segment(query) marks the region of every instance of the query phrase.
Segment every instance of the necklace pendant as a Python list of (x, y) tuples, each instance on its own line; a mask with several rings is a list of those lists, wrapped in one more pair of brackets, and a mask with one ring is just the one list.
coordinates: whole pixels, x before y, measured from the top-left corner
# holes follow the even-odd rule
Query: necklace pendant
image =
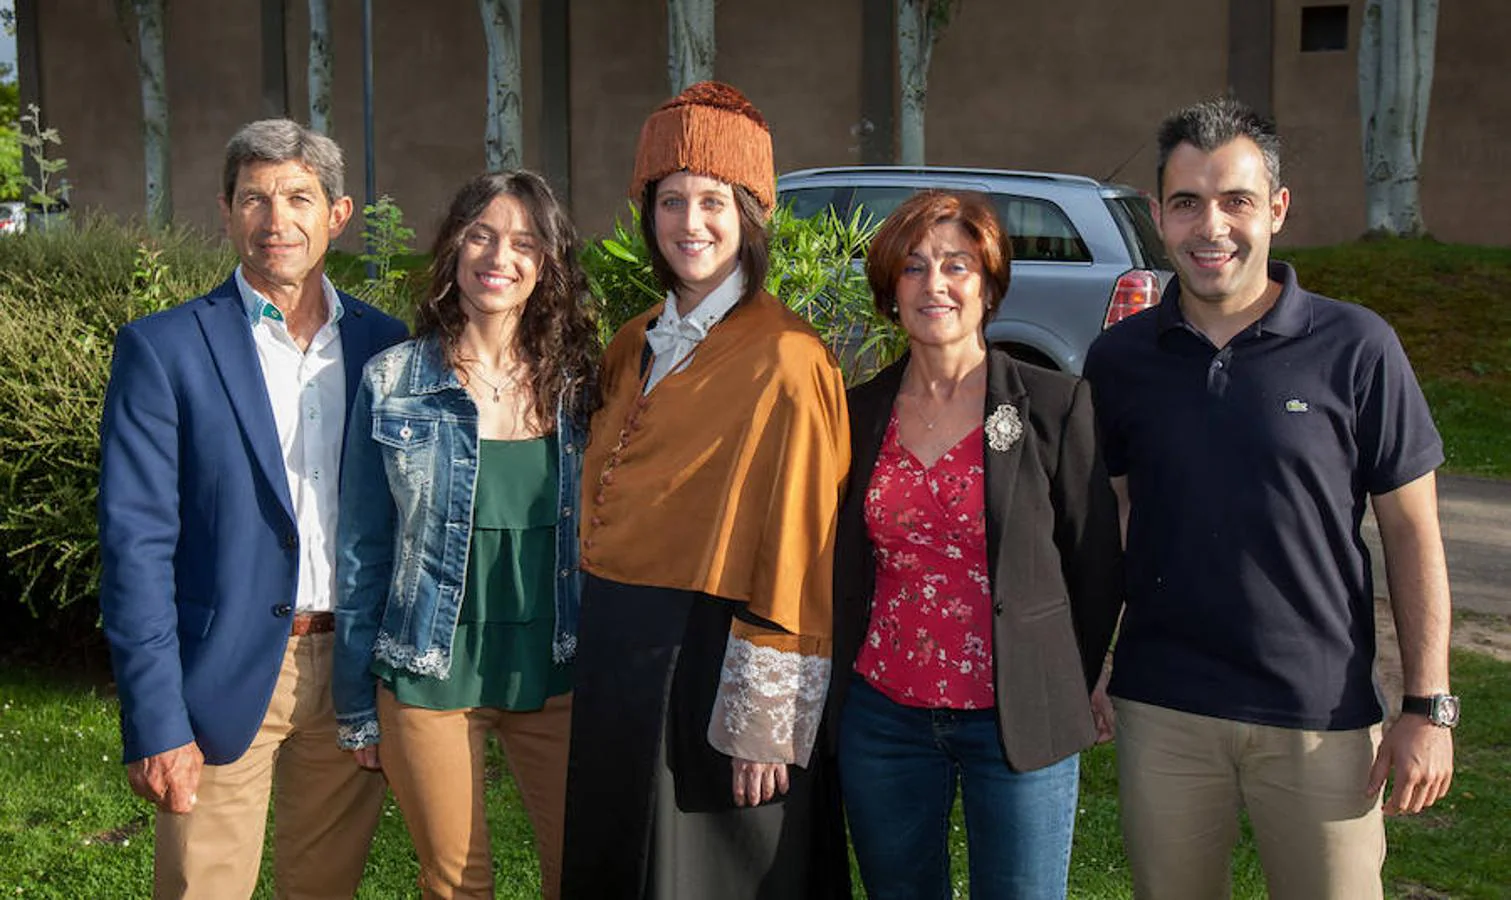
[(500, 402), (500, 389), (494, 386), (492, 394), (492, 400), (495, 404)]

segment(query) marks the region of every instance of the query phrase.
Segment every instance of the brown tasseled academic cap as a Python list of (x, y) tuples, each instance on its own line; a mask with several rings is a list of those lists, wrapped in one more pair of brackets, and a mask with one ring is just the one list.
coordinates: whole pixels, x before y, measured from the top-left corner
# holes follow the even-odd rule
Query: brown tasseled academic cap
[(769, 127), (757, 109), (734, 87), (713, 80), (694, 84), (656, 109), (645, 122), (640, 137), (630, 195), (639, 200), (646, 185), (682, 169), (728, 183), (746, 187), (767, 211), (775, 203), (775, 175)]

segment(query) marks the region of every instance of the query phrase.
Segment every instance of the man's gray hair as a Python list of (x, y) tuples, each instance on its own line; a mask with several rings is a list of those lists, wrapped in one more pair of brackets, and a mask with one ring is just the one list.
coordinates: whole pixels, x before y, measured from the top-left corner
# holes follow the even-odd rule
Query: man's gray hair
[(1261, 152), (1273, 192), (1281, 188), (1280, 140), (1273, 121), (1259, 115), (1252, 109), (1234, 98), (1222, 98), (1198, 103), (1174, 112), (1161, 123), (1158, 131), (1157, 194), (1163, 200), (1163, 178), (1168, 159), (1178, 145), (1186, 142), (1204, 153), (1211, 153), (1234, 139), (1245, 137), (1253, 141)]
[(227, 143), (223, 179), (224, 197), (228, 203), (233, 201), (237, 178), (242, 167), (248, 163), (295, 161), (307, 166), (316, 174), (328, 203), (344, 196), (343, 183), (344, 158), (340, 147), (330, 138), (313, 131), (292, 120), (280, 118), (256, 121), (242, 127)]

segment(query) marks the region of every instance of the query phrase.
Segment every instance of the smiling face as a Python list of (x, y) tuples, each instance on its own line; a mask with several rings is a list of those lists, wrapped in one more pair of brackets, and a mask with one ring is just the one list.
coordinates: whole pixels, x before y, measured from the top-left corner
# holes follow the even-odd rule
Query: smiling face
[(512, 195), (500, 194), (491, 201), (480, 216), (463, 231), (456, 266), (455, 280), (460, 294), (460, 307), (469, 320), (477, 321), (483, 317), (508, 314), (519, 315), (537, 284), (543, 259), (542, 240), (524, 203)]
[(666, 176), (657, 184), (654, 201), (654, 228), (657, 246), (681, 285), (677, 292), (679, 310), (689, 311), (735, 270), (740, 246), (740, 216), (735, 196), (731, 185), (712, 178), (683, 171)]
[(1268, 263), (1271, 238), (1283, 227), (1290, 196), (1285, 188), (1273, 188), (1259, 147), (1248, 137), (1238, 137), (1207, 154), (1186, 142), (1172, 150), (1164, 172), (1159, 224), (1165, 246), (1180, 278), (1182, 302), (1191, 299), (1229, 312), (1242, 310), (1261, 300), (1268, 287)]
[(233, 196), (219, 200), (226, 231), (241, 260), (245, 277), (254, 289), (270, 297), (283, 292), (302, 289), (310, 277), (318, 278), (323, 272), (324, 257), (332, 238), (340, 234), (350, 217), (353, 204), (348, 196), (329, 203), (313, 170), (299, 161), (290, 160), (277, 162), (257, 161), (243, 165), (236, 180)]
[(981, 256), (968, 232), (957, 222), (947, 221), (933, 225), (904, 261), (895, 292), (899, 321), (913, 343), (941, 347), (980, 340), (985, 310)]

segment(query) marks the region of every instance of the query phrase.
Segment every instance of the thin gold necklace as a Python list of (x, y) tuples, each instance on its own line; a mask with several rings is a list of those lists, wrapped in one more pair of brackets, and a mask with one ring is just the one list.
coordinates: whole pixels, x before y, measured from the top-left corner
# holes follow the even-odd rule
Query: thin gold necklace
[(922, 409), (923, 398), (915, 399), (914, 405), (915, 407), (915, 413), (929, 431), (933, 431), (937, 422), (942, 416), (945, 410), (941, 409), (932, 420), (925, 416)]
[[(915, 414), (924, 425), (927, 431), (933, 431), (937, 423), (948, 410), (950, 404), (954, 399), (955, 393), (949, 397), (942, 400), (942, 407), (935, 415), (933, 419), (929, 419), (923, 412), (923, 407), (926, 400), (932, 399), (933, 395), (921, 386), (916, 389), (916, 393), (910, 395)], [(955, 388), (956, 393), (965, 387), (965, 378)]]

